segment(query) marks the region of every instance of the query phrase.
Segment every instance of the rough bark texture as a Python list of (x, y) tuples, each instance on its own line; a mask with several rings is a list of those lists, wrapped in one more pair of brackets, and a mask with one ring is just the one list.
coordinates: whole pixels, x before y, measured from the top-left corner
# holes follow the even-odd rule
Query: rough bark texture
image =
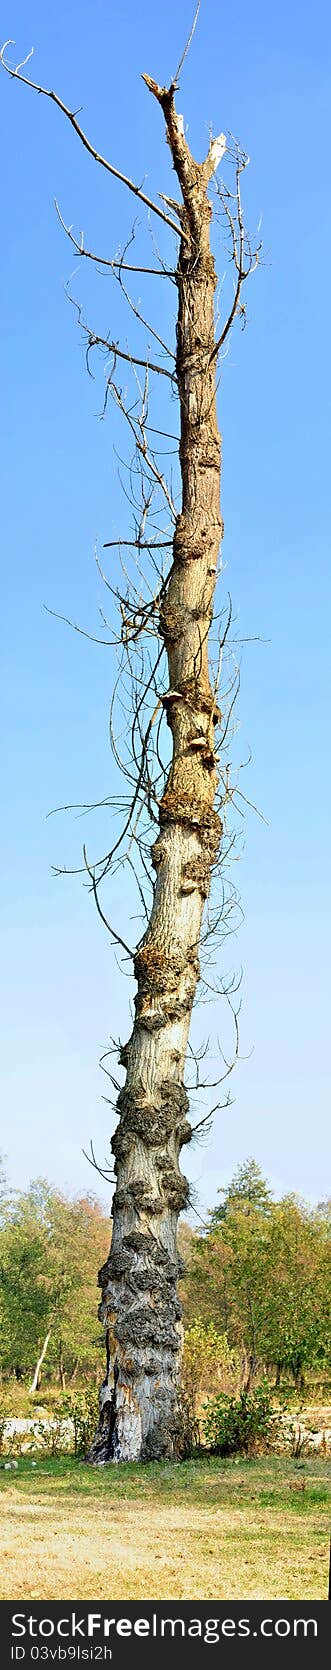
[(182, 118), (175, 112), (174, 89), (161, 89), (146, 76), (147, 84), (163, 109), (173, 162), (184, 198), (180, 210), (181, 237), (178, 270), (177, 377), (181, 419), (180, 459), (182, 476), (182, 508), (175, 527), (172, 567), (158, 625), (168, 655), (169, 681), (166, 710), (173, 742), (172, 763), (159, 811), (160, 831), (151, 853), (156, 876), (150, 923), (134, 958), (137, 983), (134, 1029), (121, 1057), (127, 1079), (118, 1099), (119, 1122), (112, 1142), (117, 1183), (113, 1204), (113, 1235), (109, 1259), (100, 1273), (102, 1296), (100, 1314), (107, 1332), (107, 1373), (101, 1394), (99, 1427), (88, 1459), (93, 1462), (158, 1458), (175, 1454), (178, 1440), (178, 1383), (181, 1348), (181, 1306), (175, 1289), (180, 1270), (176, 1241), (178, 1215), (187, 1201), (188, 1185), (179, 1168), (180, 1149), (190, 1138), (188, 1100), (183, 1081), (190, 1020), (199, 972), (199, 942), (203, 909), (222, 832), (214, 806), (217, 781), (215, 726), (219, 720), (208, 665), (208, 639), (222, 526), (220, 511), (220, 446), (215, 397), (214, 312), (215, 270), (210, 248), (211, 210), (207, 194), (208, 182), (225, 146), (222, 137), (212, 144), (204, 164), (194, 162), (184, 136)]

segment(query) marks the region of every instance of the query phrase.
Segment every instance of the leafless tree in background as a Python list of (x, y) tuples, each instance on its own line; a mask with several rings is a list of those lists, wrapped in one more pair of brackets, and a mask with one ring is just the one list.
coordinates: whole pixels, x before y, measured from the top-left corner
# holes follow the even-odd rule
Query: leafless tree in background
[[(252, 249), (242, 220), (241, 181), (248, 159), (234, 139), (212, 138), (202, 164), (193, 158), (174, 99), (189, 41), (170, 87), (162, 87), (147, 74), (143, 79), (162, 113), (181, 200), (163, 197), (159, 205), (97, 152), (81, 128), (77, 117), (54, 92), (36, 85), (24, 72), (27, 61), (13, 69), (3, 47), (1, 61), (8, 74), (56, 102), (96, 162), (121, 182), (175, 238), (175, 259), (166, 267), (157, 251), (153, 268), (133, 264), (134, 229), (123, 254), (112, 261), (91, 251), (64, 227), (79, 256), (102, 270), (111, 268), (136, 318), (148, 335), (148, 351), (138, 355), (92, 329), (76, 302), (89, 362), (95, 348), (105, 357), (105, 406), (114, 401), (129, 432), (132, 454), (130, 465), (131, 537), (110, 542), (119, 552), (120, 581), (117, 585), (98, 567), (118, 606), (120, 667), (110, 711), (113, 754), (127, 785), (122, 825), (111, 850), (92, 864), (84, 848), (84, 861), (98, 911), (125, 956), (133, 954), (106, 917), (101, 887), (126, 862), (136, 879), (147, 926), (132, 957), (137, 986), (133, 1031), (118, 1056), (126, 1077), (117, 1099), (118, 1123), (112, 1141), (116, 1178), (111, 1251), (100, 1278), (108, 1364), (100, 1398), (100, 1423), (90, 1455), (93, 1462), (158, 1458), (176, 1453), (179, 1429), (178, 1389), (181, 1347), (181, 1306), (176, 1292), (180, 1266), (176, 1241), (178, 1217), (188, 1200), (188, 1184), (179, 1167), (180, 1150), (191, 1138), (184, 1064), (193, 1058), (188, 1034), (197, 986), (202, 977), (208, 992), (216, 947), (229, 932), (237, 895), (227, 871), (235, 837), (228, 817), (241, 792), (227, 761), (238, 678), (230, 640), (231, 604), (214, 611), (223, 527), (220, 509), (221, 447), (216, 404), (219, 359), (234, 319), (245, 317), (243, 286), (258, 260), (259, 248)], [(128, 274), (139, 271), (170, 281), (177, 290), (176, 352), (174, 356), (130, 293)], [(153, 411), (155, 380), (160, 378), (179, 401), (181, 508), (163, 463)], [(215, 324), (216, 273), (210, 240), (212, 216), (220, 217), (234, 272), (233, 300), (223, 323)], [(219, 1082), (228, 1077), (238, 1052), (238, 1020), (234, 989), (218, 978), (218, 990), (231, 1005), (235, 1039), (232, 1060), (223, 1058)], [(226, 150), (230, 184), (215, 177)], [(171, 420), (166, 438), (176, 442)]]

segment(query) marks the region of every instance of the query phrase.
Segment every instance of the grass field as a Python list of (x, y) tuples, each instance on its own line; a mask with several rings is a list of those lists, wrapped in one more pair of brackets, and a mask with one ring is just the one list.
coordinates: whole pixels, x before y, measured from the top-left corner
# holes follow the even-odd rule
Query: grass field
[(246, 1461), (200, 1459), (173, 1466), (166, 1464), (112, 1466), (100, 1471), (68, 1458), (38, 1461), (33, 1468), (30, 1459), (22, 1458), (16, 1473), (0, 1471), (1, 1498), (0, 1557), (1, 1599), (243, 1599), (327, 1599), (331, 1481), (331, 1463), (323, 1459), (309, 1459), (303, 1464), (272, 1456)]

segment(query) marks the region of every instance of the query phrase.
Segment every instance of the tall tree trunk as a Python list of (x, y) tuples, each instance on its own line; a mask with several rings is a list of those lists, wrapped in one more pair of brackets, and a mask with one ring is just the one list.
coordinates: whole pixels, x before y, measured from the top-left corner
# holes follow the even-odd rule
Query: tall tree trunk
[(299, 1354), (292, 1359), (291, 1366), (296, 1389), (298, 1393), (302, 1392), (305, 1384), (305, 1380), (302, 1360)]
[[(151, 918), (135, 957), (137, 988), (134, 1029), (120, 1057), (127, 1079), (118, 1099), (119, 1123), (112, 1141), (117, 1182), (113, 1203), (113, 1235), (109, 1259), (99, 1275), (103, 1298), (100, 1308), (108, 1339), (107, 1373), (101, 1394), (100, 1424), (88, 1458), (93, 1462), (169, 1457), (175, 1452), (178, 1432), (178, 1382), (181, 1348), (181, 1308), (175, 1288), (181, 1265), (176, 1246), (177, 1218), (188, 1199), (188, 1185), (179, 1168), (180, 1147), (190, 1140), (187, 1097), (183, 1079), (191, 1014), (199, 973), (199, 944), (203, 909), (222, 832), (214, 804), (218, 778), (215, 751), (215, 725), (219, 719), (208, 665), (208, 639), (222, 526), (220, 511), (220, 438), (217, 421), (215, 389), (216, 364), (214, 318), (215, 267), (210, 248), (211, 209), (207, 194), (208, 182), (224, 149), (223, 137), (214, 142), (203, 165), (193, 161), (174, 102), (174, 92), (144, 78), (163, 109), (174, 166), (182, 189), (180, 252), (177, 271), (178, 307), (176, 367), (181, 419), (180, 458), (182, 481), (182, 510), (176, 521), (171, 572), (161, 611), (159, 629), (167, 650), (169, 677), (166, 711), (172, 737), (172, 763), (159, 811), (160, 832), (151, 852), (156, 875)], [(110, 1337), (115, 1338), (115, 1354), (111, 1362)]]
[(64, 1369), (63, 1356), (63, 1352), (62, 1339), (59, 1343), (58, 1360), (58, 1368), (59, 1378), (61, 1386), (61, 1390), (64, 1392), (66, 1389), (66, 1382)]
[(253, 1353), (249, 1354), (249, 1355), (245, 1352), (242, 1364), (241, 1387), (241, 1391), (248, 1394), (251, 1389), (252, 1384), (257, 1373), (258, 1365), (258, 1361)]
[(45, 1337), (41, 1352), (37, 1361), (32, 1382), (29, 1388), (29, 1394), (32, 1395), (39, 1389), (41, 1378), (41, 1372), (42, 1366), (46, 1353), (51, 1335), (51, 1328)]

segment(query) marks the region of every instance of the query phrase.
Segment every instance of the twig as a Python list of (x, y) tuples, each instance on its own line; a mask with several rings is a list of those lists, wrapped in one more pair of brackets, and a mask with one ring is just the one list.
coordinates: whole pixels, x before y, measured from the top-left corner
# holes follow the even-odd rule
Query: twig
[(172, 84), (174, 88), (178, 87), (180, 73), (188, 53), (192, 41), (199, 15), (201, 0), (197, 0), (197, 4), (190, 32), (180, 59), (175, 76), (173, 77)]

